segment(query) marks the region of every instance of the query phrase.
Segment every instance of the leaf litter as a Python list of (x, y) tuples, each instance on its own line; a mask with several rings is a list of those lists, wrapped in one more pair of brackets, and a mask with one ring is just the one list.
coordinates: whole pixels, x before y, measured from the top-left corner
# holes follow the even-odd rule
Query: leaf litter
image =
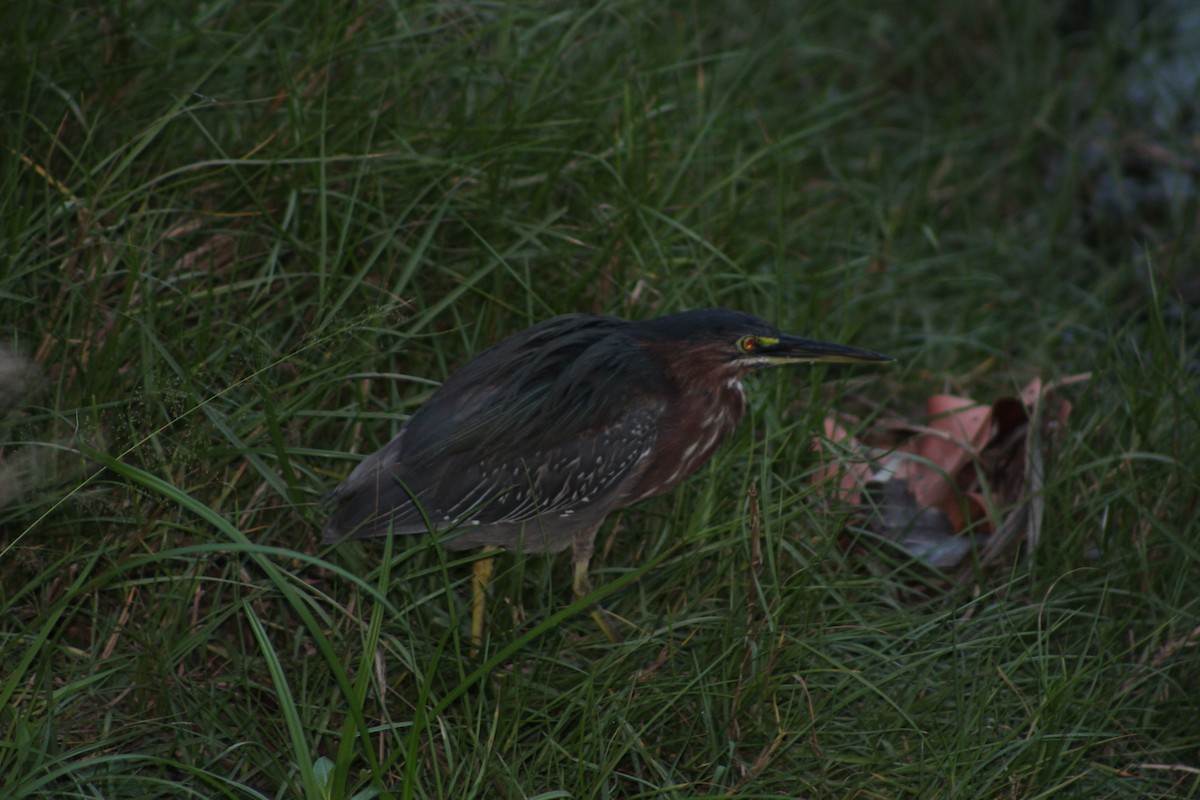
[(1002, 397), (987, 405), (969, 397), (941, 394), (927, 397), (924, 422), (897, 420), (888, 425), (888, 439), (901, 443), (886, 449), (852, 437), (834, 416), (824, 420), (824, 440), (814, 444), (822, 463), (812, 476), (815, 483), (832, 484), (829, 496), (854, 508), (853, 524), (931, 568), (957, 572), (960, 581), (976, 570), (1012, 559), (1023, 542), (1026, 552), (1032, 552), (1041, 537), (1044, 509), (1045, 468), (1054, 449), (1061, 444), (1072, 406), (1059, 390), (1091, 378), (1089, 372), (1045, 384), (1035, 377), (1017, 395)]

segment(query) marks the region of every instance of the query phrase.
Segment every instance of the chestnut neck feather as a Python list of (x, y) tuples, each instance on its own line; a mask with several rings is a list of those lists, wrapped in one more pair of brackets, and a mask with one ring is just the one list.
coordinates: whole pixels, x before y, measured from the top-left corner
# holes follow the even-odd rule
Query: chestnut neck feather
[(745, 412), (746, 400), (740, 378), (744, 371), (716, 352), (705, 353), (695, 352), (682, 362), (659, 354), (653, 354), (662, 365), (673, 394), (670, 416), (664, 419), (646, 469), (638, 486), (640, 499), (669, 491), (706, 463), (720, 445), (736, 428)]

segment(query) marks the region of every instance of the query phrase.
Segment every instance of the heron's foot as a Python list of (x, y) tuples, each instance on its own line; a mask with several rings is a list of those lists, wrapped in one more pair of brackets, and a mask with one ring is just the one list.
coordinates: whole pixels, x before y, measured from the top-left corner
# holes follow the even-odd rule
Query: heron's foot
[(617, 644), (623, 641), (623, 638), (616, 628), (614, 622), (617, 618), (602, 607), (594, 604), (589, 614), (593, 620), (610, 643)]
[[(622, 642), (623, 638), (617, 630), (615, 625), (616, 617), (597, 604), (592, 604), (589, 614), (593, 620), (610, 643), (616, 644)], [(574, 565), (573, 593), (576, 599), (583, 599), (592, 592), (592, 586), (588, 574), (588, 561), (577, 561)]]

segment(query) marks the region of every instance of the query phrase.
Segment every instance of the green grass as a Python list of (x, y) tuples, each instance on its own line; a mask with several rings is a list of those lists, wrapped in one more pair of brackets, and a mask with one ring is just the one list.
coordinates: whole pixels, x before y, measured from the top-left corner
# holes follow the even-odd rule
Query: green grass
[[(182, 10), (156, 3), (54, 5), (17, 0), (0, 12), (0, 343), (0, 797), (457, 798), (1200, 798), (1200, 400), (1195, 192), (1107, 213), (1097, 186), (1123, 172), (1131, 135), (1195, 160), (1195, 139), (1145, 126), (1130, 104), (1125, 66), (1159, 29), (1136, 20), (1076, 20), (1077, 3), (642, 3), (209, 3)], [(319, 498), (365, 453), (384, 443), (450, 371), (493, 341), (555, 313), (583, 310), (641, 317), (716, 303), (755, 312), (792, 331), (881, 350), (900, 358), (896, 369), (802, 369), (753, 378), (750, 418), (709, 466), (674, 493), (622, 512), (601, 532), (593, 574), (607, 607), (628, 622), (626, 642), (609, 645), (571, 598), (567, 559), (500, 557), (483, 653), (471, 658), (465, 636), (470, 555), (448, 554), (423, 539), (321, 546)], [(949, 389), (993, 399), (1039, 375), (1048, 380), (1086, 371), (1065, 438), (1048, 462), (1045, 531), (1037, 549), (962, 586), (846, 544), (845, 515), (811, 486), (810, 432), (831, 408), (872, 418), (919, 415), (924, 396)]]

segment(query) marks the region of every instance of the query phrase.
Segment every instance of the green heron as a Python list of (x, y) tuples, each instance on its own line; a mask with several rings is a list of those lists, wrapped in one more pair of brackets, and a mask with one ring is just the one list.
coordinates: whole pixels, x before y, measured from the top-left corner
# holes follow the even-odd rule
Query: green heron
[[(326, 543), (351, 538), (436, 532), (446, 549), (501, 548), (527, 553), (552, 553), (572, 548), (576, 598), (590, 594), (588, 567), (598, 529), (609, 513), (670, 490), (703, 465), (739, 422), (747, 406), (741, 378), (761, 367), (806, 362), (886, 362), (892, 358), (867, 350), (786, 335), (758, 317), (727, 309), (702, 309), (641, 321), (583, 314), (560, 316), (532, 326), (482, 353), (452, 375), (380, 450), (365, 458), (325, 500), (334, 507), (325, 526)], [(491, 558), (475, 562), (472, 604), (472, 643), (477, 648), (482, 635), (485, 589), (491, 569)], [(598, 607), (592, 614), (610, 641), (620, 639)]]

